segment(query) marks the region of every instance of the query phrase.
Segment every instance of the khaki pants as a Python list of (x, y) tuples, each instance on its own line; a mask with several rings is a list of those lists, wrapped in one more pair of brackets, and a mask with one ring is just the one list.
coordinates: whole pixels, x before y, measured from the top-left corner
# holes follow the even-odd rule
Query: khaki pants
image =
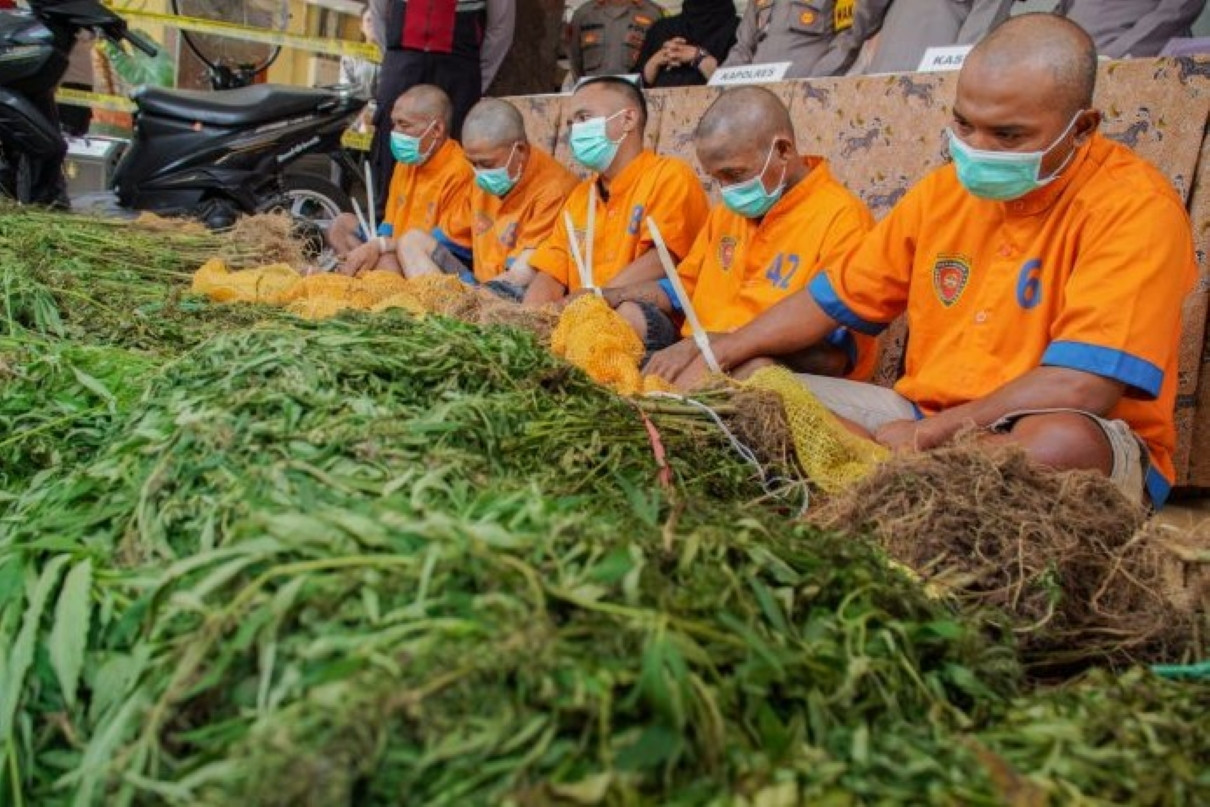
[[(872, 432), (893, 420), (917, 420), (921, 415), (912, 403), (892, 390), (871, 384), (814, 375), (797, 376), (830, 411)], [(1149, 504), (1145, 484), (1149, 461), (1145, 445), (1125, 421), (1109, 420), (1084, 411), (1069, 409), (1044, 409), (1010, 413), (988, 427), (992, 433), (1007, 433), (1018, 419), (1031, 415), (1071, 411), (1088, 417), (1102, 429), (1112, 449), (1114, 461), (1109, 479), (1134, 503)]]

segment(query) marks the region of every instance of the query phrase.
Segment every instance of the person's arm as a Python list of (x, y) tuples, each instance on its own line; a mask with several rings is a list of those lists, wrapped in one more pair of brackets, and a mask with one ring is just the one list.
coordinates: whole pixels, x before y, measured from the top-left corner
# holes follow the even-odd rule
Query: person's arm
[(1035, 369), (1001, 387), (989, 395), (920, 420), (892, 421), (872, 434), (876, 441), (892, 449), (926, 450), (944, 444), (965, 428), (987, 428), (1005, 416), (1017, 412), (1053, 409), (1072, 409), (1104, 417), (1121, 400), (1127, 386), (1122, 382), (1087, 372), (1061, 367), (1042, 366)]
[(516, 11), (515, 0), (487, 0), (486, 21), (480, 53), (482, 89), (485, 93), (497, 74), (513, 42)]
[(736, 32), (736, 42), (722, 63), (723, 67), (741, 66), (751, 64), (754, 54), (758, 35), (757, 24), (757, 3), (753, 1), (748, 3)]
[(954, 45), (973, 45), (982, 39), (995, 27), (1010, 16), (1014, 0), (974, 0), (969, 13), (959, 29)]
[(833, 76), (845, 74), (856, 60), (865, 42), (879, 32), (892, 0), (859, 0), (854, 3), (853, 22), (851, 26), (833, 37), (826, 51), (810, 70), (814, 76)]
[(1119, 37), (1107, 43), (1098, 43), (1098, 52), (1114, 58), (1157, 56), (1170, 38), (1186, 34), (1205, 6), (1205, 0), (1162, 0), (1152, 10), (1144, 15)]
[(664, 31), (665, 27), (662, 20), (653, 24), (646, 34), (636, 62), (639, 67), (643, 84), (647, 86), (653, 85), (667, 62)]
[(548, 274), (539, 270), (528, 287), (523, 300), (523, 305), (538, 306), (561, 301), (566, 295), (567, 287)]
[(584, 76), (583, 55), (581, 44), (580, 24), (573, 14), (572, 20), (566, 28), (566, 37), (565, 48), (567, 55), (570, 76), (573, 82)]
[(665, 289), (664, 283), (659, 280), (651, 280), (623, 286), (608, 286), (602, 289), (602, 296), (611, 307), (615, 308), (625, 302), (646, 303), (654, 305), (665, 313), (672, 314), (674, 309), (669, 295)]
[[(652, 247), (621, 270), (610, 280), (606, 283), (604, 287), (620, 287), (655, 280), (664, 276), (662, 265), (657, 251)], [(673, 261), (677, 261), (677, 256), (673, 254)]]
[(380, 48), (384, 49), (391, 40), (388, 35), (387, 27), (389, 18), (389, 12), (391, 0), (368, 0), (368, 4), (372, 14), (373, 23)]

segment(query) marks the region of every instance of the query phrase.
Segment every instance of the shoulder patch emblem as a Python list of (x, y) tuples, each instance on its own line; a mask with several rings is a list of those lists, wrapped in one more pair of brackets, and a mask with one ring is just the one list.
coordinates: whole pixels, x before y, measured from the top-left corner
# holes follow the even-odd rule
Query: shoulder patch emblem
[(634, 22), (641, 26), (648, 27), (653, 24), (654, 20), (642, 14), (636, 14), (634, 17)]
[(947, 308), (951, 307), (958, 302), (968, 284), (971, 269), (970, 260), (967, 256), (959, 254), (939, 254), (933, 268), (933, 284), (935, 292), (940, 302)]
[(720, 265), (724, 271), (730, 271), (734, 261), (735, 253), (738, 242), (734, 236), (729, 235), (725, 235), (719, 241), (717, 257)]
[(845, 30), (852, 27), (854, 20), (854, 8), (855, 4), (854, 0), (836, 0), (833, 16), (833, 26), (836, 32)]
[(507, 249), (512, 250), (516, 245), (518, 240), (519, 230), (518, 222), (514, 221), (508, 224), (503, 230), (498, 238), (499, 243)]

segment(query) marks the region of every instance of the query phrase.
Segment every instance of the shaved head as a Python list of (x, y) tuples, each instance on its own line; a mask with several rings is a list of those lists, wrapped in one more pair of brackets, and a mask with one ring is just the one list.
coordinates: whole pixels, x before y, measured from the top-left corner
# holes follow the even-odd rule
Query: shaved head
[(484, 98), (470, 110), (463, 125), (462, 135), (464, 144), (471, 142), (489, 146), (527, 141), (524, 120), (520, 112), (511, 104), (503, 100), (492, 98)]
[(399, 114), (415, 118), (424, 118), (430, 120), (441, 120), (444, 124), (444, 129), (447, 133), (451, 130), (453, 122), (453, 111), (451, 102), (447, 94), (441, 88), (431, 85), (420, 84), (413, 87), (401, 94), (395, 104), (394, 111)]
[(959, 79), (959, 88), (964, 83), (1017, 83), (1031, 88), (1041, 101), (1057, 108), (1067, 119), (1080, 110), (1091, 108), (1096, 81), (1097, 61), (1095, 44), (1087, 33), (1077, 24), (1063, 17), (1046, 13), (1032, 13), (1010, 18), (996, 28), (971, 51), (964, 62)]
[(632, 82), (616, 76), (598, 76), (585, 79), (579, 83), (573, 93), (574, 96), (595, 96), (602, 93), (608, 96), (614, 101), (617, 109), (633, 108), (638, 114), (638, 128), (644, 130), (648, 118), (646, 101), (641, 90)]
[(698, 152), (718, 156), (730, 155), (740, 151), (755, 149), (764, 153), (777, 138), (787, 139), (792, 147), (796, 142), (793, 126), (786, 106), (776, 95), (764, 88), (753, 86), (743, 86), (724, 91), (708, 108), (697, 126), (695, 137)]

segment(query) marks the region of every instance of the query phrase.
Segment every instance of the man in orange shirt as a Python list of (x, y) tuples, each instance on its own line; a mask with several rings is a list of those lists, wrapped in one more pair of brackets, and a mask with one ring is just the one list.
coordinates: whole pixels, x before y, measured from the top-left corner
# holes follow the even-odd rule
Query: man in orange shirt
[[(725, 91), (703, 115), (695, 135), (696, 154), (705, 171), (721, 186), (722, 203), (714, 206), (689, 255), (678, 265), (678, 273), (703, 328), (710, 332), (730, 332), (747, 324), (773, 305), (804, 287), (821, 267), (838, 265), (874, 225), (866, 206), (832, 176), (824, 158), (799, 155), (788, 110), (776, 95), (760, 87), (741, 87)], [(873, 338), (841, 327), (825, 342), (779, 359), (800, 372), (868, 377), (877, 354)], [(604, 296), (646, 341), (649, 320), (667, 319), (680, 308), (668, 279), (604, 290)], [(693, 338), (684, 339), (653, 355), (645, 368), (649, 375), (672, 376), (698, 354)], [(681, 331), (682, 338), (692, 336), (687, 323)]]
[[(1083, 29), (1058, 16), (1029, 14), (1006, 21), (969, 54), (960, 73), (948, 146), (955, 162), (928, 175), (872, 232), (849, 260), (820, 274), (808, 287), (744, 328), (712, 343), (722, 366), (737, 369), (750, 357), (787, 352), (818, 342), (840, 324), (873, 334), (905, 311), (910, 331), (903, 376), (894, 392), (841, 380), (806, 376), (803, 381), (835, 412), (888, 447), (926, 449), (943, 444), (971, 425), (1021, 446), (1038, 462), (1059, 469), (1093, 469), (1108, 475), (1128, 497), (1160, 507), (1174, 480), (1174, 406), (1181, 305), (1195, 277), (1191, 228), (1181, 200), (1161, 174), (1126, 148), (1096, 134), (1101, 115), (1091, 107), (1096, 71), (1095, 47)], [(692, 385), (705, 369), (697, 359), (674, 380)]]
[[(642, 93), (630, 82), (614, 77), (597, 77), (584, 81), (571, 97), (571, 147), (575, 159), (597, 173), (574, 188), (562, 210), (572, 217), (578, 254), (590, 268), (594, 284), (601, 288), (656, 279), (664, 274), (645, 219), (653, 218), (675, 260), (687, 255), (708, 214), (708, 200), (692, 168), (679, 159), (654, 155), (642, 145), (647, 113)], [(562, 211), (557, 226), (529, 260), (529, 266), (537, 271), (523, 298), (528, 305), (561, 301), (568, 292), (582, 287)], [(590, 242), (586, 235), (590, 195), (595, 197), (594, 230)]]
[(400, 95), (392, 111), (391, 149), (396, 159), (383, 220), (373, 238), (361, 232), (354, 215), (343, 214), (333, 221), (328, 236), (330, 244), (342, 261), (339, 272), (350, 275), (373, 268), (401, 272), (400, 236), (414, 228), (428, 232), (451, 253), (470, 262), (471, 235), (460, 215), (473, 182), (473, 172), (460, 147), (449, 135), (453, 112), (449, 98), (441, 89), (430, 85), (417, 85)]
[(472, 236), (473, 270), (428, 232), (416, 228), (404, 234), (401, 250), (405, 275), (412, 277), (441, 271), (460, 276), (469, 283), (483, 283), (519, 301), (520, 297), (514, 286), (493, 282), (518, 262), (523, 262), (558, 223), (558, 215), (567, 196), (578, 182), (574, 176), (551, 156), (529, 143), (520, 111), (506, 101), (488, 98), (479, 102), (468, 115), (463, 128), (463, 150), (474, 171), (475, 181), (462, 208), (459, 229), (470, 229)]

